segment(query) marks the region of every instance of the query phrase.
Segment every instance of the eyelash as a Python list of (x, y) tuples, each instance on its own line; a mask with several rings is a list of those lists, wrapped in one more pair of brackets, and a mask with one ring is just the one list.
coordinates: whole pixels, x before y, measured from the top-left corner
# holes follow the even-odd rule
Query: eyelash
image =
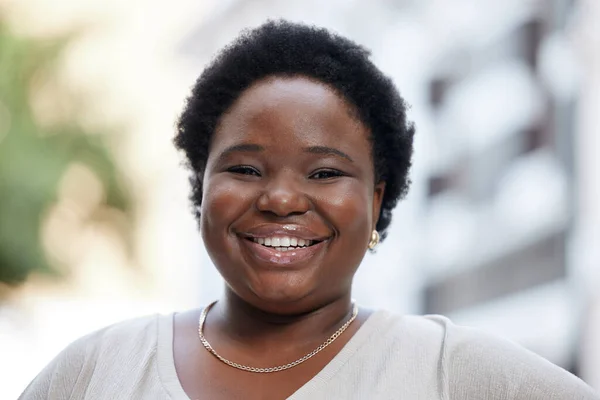
[[(331, 169), (324, 169), (316, 171), (309, 176), (309, 178), (311, 178), (319, 180), (324, 180), (336, 178), (341, 177), (346, 175), (342, 172), (337, 170)], [(322, 178), (314, 178), (314, 176), (320, 174), (325, 174), (329, 175), (329, 176)]]
[(250, 166), (242, 165), (238, 166), (235, 166), (228, 169), (227, 171), (230, 172), (238, 174), (245, 175), (260, 176), (260, 175), (259, 171), (254, 168)]
[[(314, 172), (309, 176), (309, 179), (322, 180), (326, 180), (341, 177), (346, 175), (342, 172), (334, 169), (322, 169)], [(261, 176), (260, 172), (256, 168), (249, 166), (243, 165), (230, 167), (227, 171), (233, 173), (242, 175), (255, 176)], [(317, 178), (316, 176), (320, 174), (325, 174), (325, 177)]]

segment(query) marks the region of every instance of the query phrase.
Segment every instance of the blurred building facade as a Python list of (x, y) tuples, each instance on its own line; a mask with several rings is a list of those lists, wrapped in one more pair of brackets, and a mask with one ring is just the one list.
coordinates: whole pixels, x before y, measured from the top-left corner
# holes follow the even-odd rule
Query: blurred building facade
[[(489, 14), (488, 18), (496, 18), (504, 24), (485, 39), (466, 42), (453, 41), (442, 54), (429, 86), (430, 114), (435, 126), (434, 143), (436, 158), (431, 165), (423, 214), (424, 238), (427, 245), (444, 244), (425, 254), (424, 263), (429, 272), (424, 291), (424, 312), (446, 314), (466, 323), (482, 326), (509, 336), (567, 369), (578, 372), (580, 352), (578, 335), (582, 327), (582, 308), (589, 299), (582, 296), (571, 268), (574, 262), (571, 252), (576, 224), (577, 175), (575, 170), (579, 73), (570, 34), (577, 16), (575, 2), (556, 1), (523, 8), (516, 13), (505, 8), (503, 13)], [(477, 37), (485, 36), (489, 26), (481, 25), (482, 33), (472, 32)]]

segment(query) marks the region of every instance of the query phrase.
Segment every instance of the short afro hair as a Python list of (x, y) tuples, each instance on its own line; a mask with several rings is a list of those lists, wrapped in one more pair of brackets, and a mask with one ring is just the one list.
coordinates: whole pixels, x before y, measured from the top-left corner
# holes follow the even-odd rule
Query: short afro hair
[(198, 78), (177, 123), (177, 133), (173, 144), (185, 153), (187, 166), (192, 172), (190, 179), (192, 187), (191, 199), (196, 217), (199, 221), (202, 198), (202, 178), (207, 161), (212, 136), (223, 114), (227, 112), (242, 92), (256, 82), (269, 77), (286, 77), (301, 76), (321, 82), (329, 86), (352, 106), (358, 119), (370, 129), (376, 182), (386, 181), (386, 185), (379, 218), (375, 227), (383, 239), (390, 224), (393, 210), (399, 200), (407, 194), (410, 183), (409, 174), (413, 147), (414, 125), (406, 120), (407, 106), (390, 78), (386, 76), (369, 60), (370, 52), (362, 46), (322, 28), (279, 20), (268, 22), (257, 28), (243, 31), (238, 38), (222, 50)]

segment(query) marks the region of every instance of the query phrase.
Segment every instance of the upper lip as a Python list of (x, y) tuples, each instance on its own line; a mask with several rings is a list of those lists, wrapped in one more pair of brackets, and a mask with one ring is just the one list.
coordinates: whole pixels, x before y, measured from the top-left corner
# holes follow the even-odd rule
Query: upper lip
[(306, 240), (319, 241), (327, 239), (330, 235), (322, 235), (315, 232), (306, 226), (295, 224), (263, 224), (252, 228), (240, 233), (241, 236), (248, 238), (263, 238), (281, 236), (293, 237)]

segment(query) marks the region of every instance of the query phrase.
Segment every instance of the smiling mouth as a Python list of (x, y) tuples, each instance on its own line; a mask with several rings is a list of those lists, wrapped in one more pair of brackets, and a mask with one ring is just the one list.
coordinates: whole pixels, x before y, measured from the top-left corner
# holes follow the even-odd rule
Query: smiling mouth
[(311, 240), (303, 239), (292, 237), (269, 237), (265, 238), (249, 238), (247, 239), (262, 246), (268, 248), (273, 249), (277, 251), (284, 252), (291, 251), (308, 248), (323, 241), (318, 240)]

